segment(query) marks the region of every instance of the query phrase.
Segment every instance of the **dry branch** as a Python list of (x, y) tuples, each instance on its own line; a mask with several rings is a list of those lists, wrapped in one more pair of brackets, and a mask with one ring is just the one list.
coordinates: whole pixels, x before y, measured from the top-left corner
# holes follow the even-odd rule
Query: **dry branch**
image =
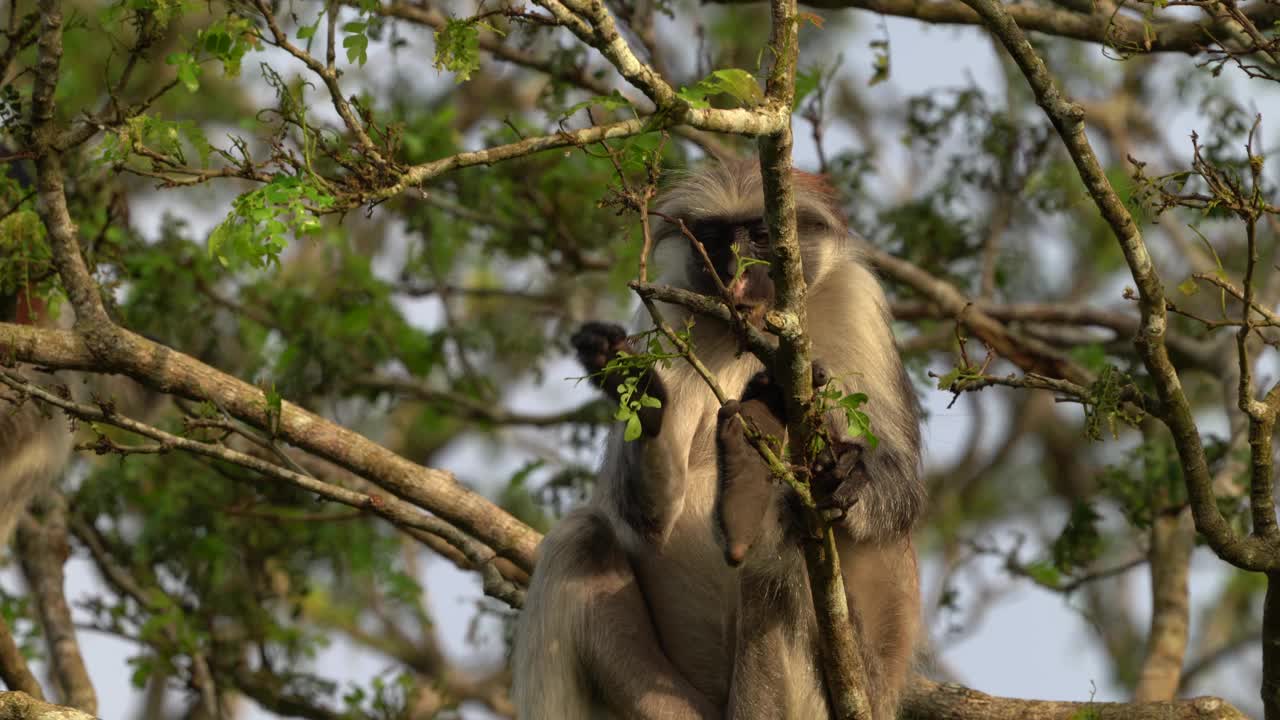
[(97, 712), (97, 696), (80, 649), (70, 608), (64, 592), (64, 565), (70, 553), (65, 505), (61, 495), (47, 493), (35, 500), (34, 507), (20, 521), (16, 535), (16, 549), (22, 572), (35, 600), (41, 626), (48, 649), (51, 667), (63, 702), (90, 713)]

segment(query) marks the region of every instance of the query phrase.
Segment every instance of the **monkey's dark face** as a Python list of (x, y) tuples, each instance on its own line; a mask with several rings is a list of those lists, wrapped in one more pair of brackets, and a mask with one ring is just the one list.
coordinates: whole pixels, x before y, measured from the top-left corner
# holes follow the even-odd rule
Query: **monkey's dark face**
[[(767, 262), (769, 254), (769, 240), (767, 228), (762, 218), (707, 218), (686, 223), (689, 230), (703, 245), (719, 279), (728, 289), (734, 305), (753, 323), (761, 324), (765, 311), (771, 306), (774, 298), (774, 289)], [(694, 291), (715, 296), (719, 295), (718, 287), (707, 264), (697, 252), (689, 252), (689, 273)]]
[[(762, 326), (764, 314), (774, 305), (775, 289), (770, 274), (768, 229), (762, 217), (710, 217), (686, 221), (686, 226), (704, 247), (719, 279), (727, 288), (735, 306), (753, 325)], [(822, 223), (801, 213), (797, 221), (806, 280), (813, 282), (816, 257), (815, 246), (825, 228)], [(708, 295), (719, 296), (718, 287), (706, 263), (698, 253), (691, 248), (687, 258), (691, 290)]]

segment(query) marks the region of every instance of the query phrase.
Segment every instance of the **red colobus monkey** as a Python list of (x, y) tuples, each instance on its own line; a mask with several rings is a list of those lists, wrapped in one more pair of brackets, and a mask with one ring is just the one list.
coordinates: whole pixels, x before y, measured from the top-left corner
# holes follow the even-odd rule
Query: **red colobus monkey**
[[(518, 628), (513, 658), (515, 703), (523, 720), (606, 718), (817, 718), (830, 716), (819, 658), (816, 622), (787, 490), (774, 483), (740, 435), (734, 408), (780, 438), (784, 426), (781, 405), (759, 360), (739, 351), (734, 330), (722, 322), (699, 316), (691, 331), (695, 350), (726, 391), (743, 395), (742, 403), (724, 412), (699, 376), (683, 362), (649, 372), (640, 382), (663, 406), (641, 412), (642, 438), (629, 443), (613, 431), (592, 500), (567, 515), (544, 539)], [(884, 292), (861, 258), (829, 186), (817, 176), (796, 172), (794, 179), (813, 357), (818, 384), (830, 381), (870, 397), (866, 408), (881, 443), (873, 450), (848, 437), (844, 422), (829, 422), (837, 450), (828, 478), (843, 509), (838, 546), (851, 612), (862, 643), (874, 720), (893, 719), (920, 630), (918, 574), (910, 533), (925, 505), (916, 399), (895, 346)], [(740, 258), (768, 259), (759, 164), (746, 160), (710, 164), (675, 181), (658, 202), (663, 215), (681, 219), (700, 241), (743, 314), (757, 324), (774, 301), (774, 288), (765, 265), (754, 264), (737, 273)], [(666, 284), (714, 295), (716, 282), (677, 227), (666, 224), (658, 236), (657, 259)], [(572, 339), (588, 372), (596, 373), (627, 344), (623, 329), (593, 322)], [(597, 384), (614, 395), (619, 378), (602, 377)]]

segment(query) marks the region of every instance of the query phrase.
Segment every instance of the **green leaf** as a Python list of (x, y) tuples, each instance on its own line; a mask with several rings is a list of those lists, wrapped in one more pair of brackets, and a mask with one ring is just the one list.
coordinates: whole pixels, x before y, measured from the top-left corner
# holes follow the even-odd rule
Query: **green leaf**
[(816, 65), (808, 69), (797, 73), (795, 84), (795, 99), (793, 105), (793, 110), (799, 107), (806, 98), (817, 90), (822, 80), (823, 72), (823, 68)]
[(314, 36), (318, 29), (319, 24), (323, 16), (323, 12), (312, 24), (301, 26), (296, 33), (296, 38), (300, 40), (309, 40)]
[(1194, 277), (1188, 277), (1181, 283), (1177, 287), (1180, 292), (1184, 295), (1189, 296), (1196, 294), (1199, 290), (1198, 283)]
[(624, 440), (628, 442), (633, 441), (640, 437), (642, 430), (640, 419), (638, 415), (632, 414), (627, 420), (624, 435)]
[(348, 61), (363, 66), (367, 61), (368, 37), (361, 33), (349, 35), (344, 38), (342, 44), (346, 51), (346, 56)]
[(948, 390), (952, 388), (955, 383), (959, 380), (962, 372), (960, 368), (957, 367), (937, 378), (937, 390)]
[(176, 66), (177, 78), (190, 93), (199, 90), (199, 79), (200, 69), (194, 57), (189, 53), (174, 53), (166, 56), (166, 64)]
[(475, 22), (450, 18), (446, 22), (445, 27), (435, 33), (435, 53), (432, 66), (439, 71), (455, 72), (455, 81), (459, 83), (469, 80), (473, 72), (479, 68), (479, 46), (478, 42), (479, 30)]
[(1038, 561), (1029, 564), (1025, 567), (1025, 571), (1030, 578), (1040, 585), (1051, 588), (1056, 588), (1060, 585), (1062, 576), (1061, 572), (1050, 563), (1042, 561)]
[(890, 60), (888, 40), (873, 40), (869, 44), (873, 51), (873, 73), (868, 82), (868, 86), (874, 86), (889, 79), (890, 73)]
[(753, 107), (760, 104), (764, 98), (763, 93), (756, 78), (745, 70), (737, 69), (722, 69), (715, 71), (690, 87), (681, 89), (677, 94), (693, 108), (702, 109), (711, 108), (708, 98), (725, 93), (737, 100), (743, 107)]

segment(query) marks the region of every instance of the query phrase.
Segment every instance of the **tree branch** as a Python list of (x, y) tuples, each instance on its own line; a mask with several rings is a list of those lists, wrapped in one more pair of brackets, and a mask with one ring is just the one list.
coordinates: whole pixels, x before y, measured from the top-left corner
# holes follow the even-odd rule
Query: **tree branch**
[[(1006, 13), (1022, 28), (1039, 33), (1101, 44), (1127, 54), (1154, 52), (1176, 52), (1194, 54), (1232, 34), (1230, 21), (1226, 17), (1210, 21), (1171, 21), (1149, 22), (1142, 18), (1101, 8), (1085, 13), (1029, 2), (1015, 2), (1005, 5)], [(982, 16), (960, 0), (808, 0), (806, 6), (827, 10), (858, 9), (880, 14), (909, 18), (936, 25), (983, 25)], [(1243, 14), (1258, 26), (1267, 27), (1280, 19), (1280, 7), (1276, 3), (1258, 0), (1242, 10)], [(724, 4), (752, 4), (760, 0), (712, 0)]]
[(939, 683), (919, 677), (907, 690), (901, 717), (905, 720), (1064, 720), (1087, 718), (1091, 720), (1247, 720), (1247, 716), (1221, 699), (1213, 697), (1200, 697), (1170, 702), (1142, 703), (1045, 701), (995, 697), (952, 683)]
[(35, 599), (41, 625), (48, 648), (52, 669), (60, 691), (59, 695), (63, 702), (91, 714), (96, 713), (98, 704), (95, 690), (84, 663), (83, 655), (80, 650), (70, 609), (64, 593), (64, 564), (70, 553), (67, 530), (65, 500), (55, 492), (49, 491), (36, 499), (32, 507), (19, 523), (16, 539), (17, 554), (23, 574)]
[(43, 691), (38, 681), (31, 672), (26, 660), (17, 644), (7, 621), (0, 615), (0, 680), (10, 689), (23, 692), (39, 700), (45, 700)]
[(277, 437), (371, 481), (389, 492), (439, 516), (528, 571), (532, 570), (534, 549), (540, 539), (538, 534), (487, 499), (461, 486), (450, 472), (420, 466), (355, 433), (287, 401), (281, 403), (278, 416), (274, 414), (263, 391), (178, 352), (123, 329), (112, 327), (103, 357), (90, 352), (88, 342), (71, 332), (0, 323), (0, 357), (55, 368), (126, 374), (152, 389), (200, 402), (210, 400), (234, 417), (260, 430), (273, 429)]
[(0, 692), (0, 720), (98, 720), (94, 716), (73, 708), (50, 704), (21, 691)]
[(1240, 537), (1235, 533), (1217, 505), (1200, 435), (1190, 406), (1164, 342), (1168, 324), (1163, 287), (1139, 229), (1111, 185), (1086, 136), (1082, 109), (1061, 95), (1048, 70), (1004, 6), (997, 0), (965, 0), (984, 20), (1015, 61), (1030, 84), (1037, 101), (1061, 137), (1087, 189), (1118, 240), (1138, 290), (1140, 318), (1135, 344), (1156, 388), (1162, 407), (1160, 416), (1173, 434), (1197, 527), (1218, 556), (1243, 569), (1266, 570), (1280, 568), (1280, 553), (1273, 543), (1258, 537)]
[[(324, 482), (299, 470), (286, 468), (225, 446), (180, 437), (100, 407), (85, 405), (66, 400), (5, 371), (0, 370), (0, 381), (22, 394), (59, 408), (75, 417), (111, 425), (159, 441), (160, 446), (148, 448), (147, 452), (165, 452), (179, 450), (241, 466), (330, 500), (373, 513), (397, 525), (423, 531), (442, 538), (459, 550), (481, 573), (487, 591), (516, 608), (523, 604), (523, 592), (505, 579), (493, 564), (494, 552), (442, 520), (422, 513), (416, 506), (395, 497), (371, 495)], [(107, 451), (129, 452), (129, 447), (112, 445)]]

